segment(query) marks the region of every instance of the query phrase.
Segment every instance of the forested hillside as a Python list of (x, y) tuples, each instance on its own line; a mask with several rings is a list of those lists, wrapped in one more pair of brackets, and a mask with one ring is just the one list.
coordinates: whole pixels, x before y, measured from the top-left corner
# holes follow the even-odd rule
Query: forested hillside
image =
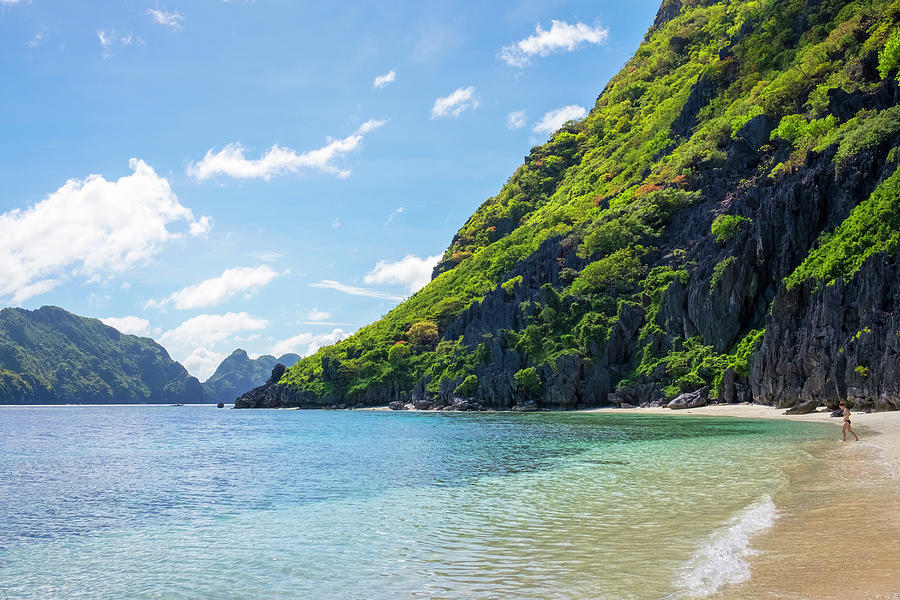
[(900, 225), (900, 87), (900, 1), (764, 0), (723, 2), (666, 0), (632, 60), (608, 83), (585, 120), (568, 123), (545, 144), (534, 147), (498, 194), (484, 202), (453, 238), (429, 285), (377, 322), (297, 363), (277, 381), (238, 404), (244, 406), (319, 406), (383, 404), (392, 401), (442, 405), (463, 397), (490, 408), (537, 409), (662, 402), (682, 392), (708, 388), (710, 396), (726, 402), (749, 400), (780, 406), (850, 399), (856, 406), (900, 407), (900, 273), (897, 266)]
[(81, 317), (50, 305), (33, 311), (16, 308), (0, 309), (0, 404), (69, 403), (187, 403), (204, 402), (204, 397), (199, 381), (188, 374), (182, 365), (172, 360), (164, 348), (151, 339), (124, 334), (96, 319)]

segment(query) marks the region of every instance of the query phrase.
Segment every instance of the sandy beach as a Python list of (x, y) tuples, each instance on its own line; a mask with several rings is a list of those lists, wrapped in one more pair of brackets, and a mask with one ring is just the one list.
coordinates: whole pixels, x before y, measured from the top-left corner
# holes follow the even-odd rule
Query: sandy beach
[[(784, 411), (765, 406), (746, 405), (718, 405), (675, 411), (666, 408), (644, 409), (595, 409), (590, 412), (670, 415), (674, 418), (693, 416), (778, 419), (821, 422), (834, 427), (834, 445), (818, 449), (821, 467), (812, 472), (791, 473), (792, 492), (774, 499), (780, 515), (773, 528), (757, 536), (750, 542), (756, 553), (749, 561), (752, 576), (749, 581), (726, 588), (713, 597), (718, 599), (867, 600), (900, 600), (900, 412), (853, 413), (851, 419), (860, 441), (841, 442), (841, 418), (832, 418), (826, 409), (806, 415), (783, 415)], [(751, 448), (748, 453), (765, 460), (765, 448)]]
[[(715, 405), (692, 409), (642, 408), (626, 409), (612, 408), (590, 409), (574, 412), (670, 416), (674, 419), (693, 416), (769, 419), (816, 422), (833, 428), (833, 442), (818, 442), (812, 447), (798, 447), (798, 453), (812, 454), (817, 459), (815, 469), (799, 468), (787, 474), (791, 482), (788, 491), (773, 498), (779, 515), (773, 528), (756, 535), (749, 542), (755, 553), (748, 560), (751, 576), (749, 581), (727, 586), (711, 597), (717, 600), (900, 600), (900, 412), (852, 413), (852, 425), (861, 441), (841, 441), (842, 419), (834, 417), (823, 407), (817, 412), (804, 415), (785, 415), (784, 410), (761, 405), (742, 404), (738, 405)], [(766, 460), (766, 449), (762, 447), (747, 448), (748, 460)], [(368, 410), (389, 410), (385, 406)]]

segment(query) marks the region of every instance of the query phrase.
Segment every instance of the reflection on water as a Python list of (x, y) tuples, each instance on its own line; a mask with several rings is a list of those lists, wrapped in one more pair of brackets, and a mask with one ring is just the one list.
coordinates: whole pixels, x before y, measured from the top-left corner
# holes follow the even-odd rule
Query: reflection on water
[(781, 497), (792, 498), (790, 482), (818, 468), (823, 429), (814, 424), (708, 418), (581, 414), (463, 414), (296, 411), (221, 411), (202, 407), (61, 407), (0, 410), (0, 471), (7, 474), (0, 487), (0, 547), (0, 597), (131, 598), (658, 598), (690, 595), (678, 582), (684, 569), (722, 528), (770, 496), (781, 511)]

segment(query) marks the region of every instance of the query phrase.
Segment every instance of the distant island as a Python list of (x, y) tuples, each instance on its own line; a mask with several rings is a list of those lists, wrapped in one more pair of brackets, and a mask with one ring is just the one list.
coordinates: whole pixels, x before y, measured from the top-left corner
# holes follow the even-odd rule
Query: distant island
[(725, 403), (748, 401), (806, 411), (844, 399), (857, 408), (900, 409), (900, 170), (900, 32), (892, 4), (881, 2), (715, 4), (666, 0), (639, 49), (603, 90), (586, 119), (567, 123), (545, 143), (534, 147), (498, 194), (486, 200), (453, 237), (429, 284), (377, 322), (299, 362), (266, 387), (243, 397), (238, 406), (292, 406), (451, 405), (461, 399), (478, 407), (527, 410), (617, 406), (659, 406), (686, 392)]
[(77, 316), (57, 307), (46, 306), (33, 311), (17, 308), (0, 309), (0, 404), (57, 404), (72, 403), (95, 404), (124, 403), (197, 403), (206, 401), (200, 382), (179, 363), (171, 359), (165, 349), (151, 339), (122, 333), (96, 319)]
[(42, 404), (231, 403), (244, 392), (264, 383), (278, 362), (290, 367), (300, 359), (299, 355), (289, 353), (277, 358), (267, 354), (251, 360), (244, 350), (238, 348), (220, 364), (213, 375), (202, 384), (179, 363), (171, 359), (166, 350), (152, 339), (122, 333), (98, 320), (75, 315), (57, 307), (46, 306), (32, 311), (19, 308), (0, 309), (0, 404)]
[(287, 367), (294, 365), (300, 359), (299, 355), (292, 353), (285, 354), (277, 358), (270, 355), (263, 355), (251, 360), (244, 349), (236, 349), (220, 363), (215, 372), (202, 385), (205, 395), (209, 402), (216, 403), (233, 403), (238, 396), (264, 383), (269, 377), (275, 365), (280, 363)]

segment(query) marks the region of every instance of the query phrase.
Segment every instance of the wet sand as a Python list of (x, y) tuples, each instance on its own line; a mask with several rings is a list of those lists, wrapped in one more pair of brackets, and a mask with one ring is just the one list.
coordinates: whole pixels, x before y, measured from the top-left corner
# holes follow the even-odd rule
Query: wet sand
[[(665, 408), (622, 409), (614, 408), (590, 409), (575, 412), (591, 413), (668, 415), (674, 418), (693, 416), (775, 419), (820, 422), (834, 428), (834, 442), (798, 448), (798, 453), (812, 454), (816, 459), (816, 468), (800, 467), (788, 473), (791, 483), (785, 492), (774, 498), (779, 517), (772, 528), (751, 538), (750, 545), (757, 553), (748, 560), (752, 575), (749, 581), (726, 587), (708, 598), (722, 600), (900, 600), (900, 412), (852, 413), (852, 425), (861, 441), (841, 441), (842, 419), (833, 417), (825, 409), (806, 415), (784, 415), (784, 410), (760, 405), (742, 404), (738, 405), (716, 405), (678, 411)], [(766, 449), (762, 447), (747, 448), (747, 460), (766, 460)], [(389, 410), (385, 406), (373, 410)]]
[[(757, 554), (748, 559), (752, 576), (748, 582), (727, 587), (711, 597), (718, 600), (783, 599), (802, 600), (900, 600), (900, 412), (853, 413), (851, 419), (860, 441), (841, 442), (842, 419), (832, 417), (825, 411), (799, 416), (782, 415), (785, 411), (757, 405), (719, 405), (686, 410), (654, 409), (599, 409), (587, 412), (681, 415), (779, 419), (822, 422), (834, 427), (834, 443), (812, 449), (798, 448), (798, 452), (816, 452), (817, 467), (788, 473), (791, 483), (787, 491), (774, 499), (779, 515), (774, 527), (749, 541)], [(765, 460), (765, 448), (748, 448), (748, 460)]]

